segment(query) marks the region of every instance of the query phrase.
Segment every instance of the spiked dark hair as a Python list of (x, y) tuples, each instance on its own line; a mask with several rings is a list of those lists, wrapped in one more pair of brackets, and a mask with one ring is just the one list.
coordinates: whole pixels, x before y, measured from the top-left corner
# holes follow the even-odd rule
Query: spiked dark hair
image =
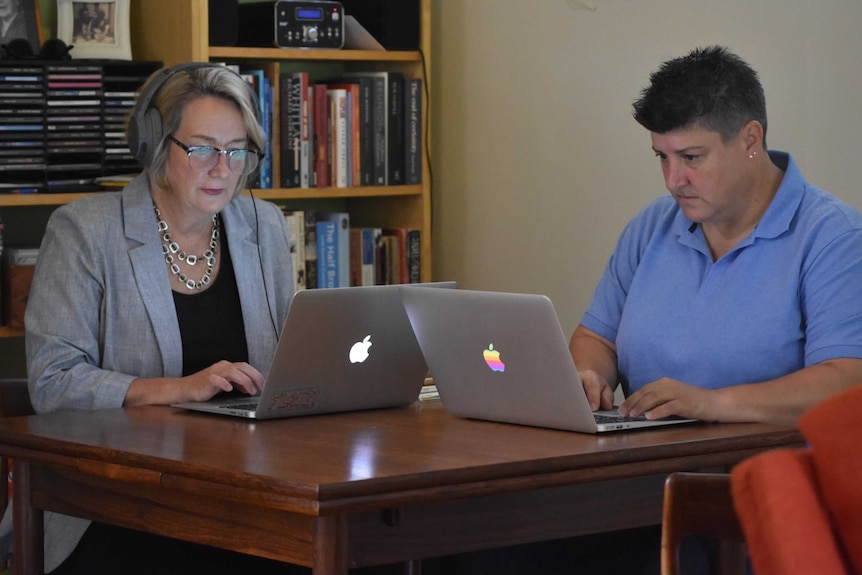
[(650, 76), (650, 84), (641, 92), (640, 97), (634, 104), (633, 116), (637, 122), (650, 131), (663, 134), (677, 129), (689, 127), (702, 127), (719, 133), (725, 142), (730, 141), (749, 120), (757, 120), (762, 126), (765, 140), (767, 121), (765, 95), (757, 73), (743, 60), (722, 46), (693, 49), (688, 55), (665, 62)]

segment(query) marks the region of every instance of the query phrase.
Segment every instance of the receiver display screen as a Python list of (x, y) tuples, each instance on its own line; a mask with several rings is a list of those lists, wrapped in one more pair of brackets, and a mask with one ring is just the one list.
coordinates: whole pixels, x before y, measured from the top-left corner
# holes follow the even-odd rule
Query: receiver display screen
[(296, 8), (296, 16), (297, 20), (323, 20), (323, 9), (303, 8)]

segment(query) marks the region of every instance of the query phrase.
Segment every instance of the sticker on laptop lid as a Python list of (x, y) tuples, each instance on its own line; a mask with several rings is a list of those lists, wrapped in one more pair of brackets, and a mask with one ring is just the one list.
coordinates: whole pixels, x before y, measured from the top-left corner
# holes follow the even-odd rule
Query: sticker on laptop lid
[(483, 352), (483, 356), (486, 363), (491, 370), (497, 372), (504, 372), (506, 365), (502, 362), (499, 351), (494, 349), (494, 344), (489, 344), (488, 348)]

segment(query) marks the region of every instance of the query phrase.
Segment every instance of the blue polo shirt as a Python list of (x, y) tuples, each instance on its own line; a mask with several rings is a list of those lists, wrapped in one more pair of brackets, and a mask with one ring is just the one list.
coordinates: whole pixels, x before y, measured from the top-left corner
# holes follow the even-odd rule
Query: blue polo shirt
[(624, 229), (581, 324), (616, 344), (620, 379), (632, 391), (665, 376), (708, 389), (771, 380), (825, 360), (842, 357), (862, 358), (862, 216), (858, 211), (805, 181), (790, 154), (770, 151), (771, 160), (786, 173), (774, 199), (751, 235), (714, 263), (701, 228), (686, 218), (672, 196), (664, 196), (645, 207)]

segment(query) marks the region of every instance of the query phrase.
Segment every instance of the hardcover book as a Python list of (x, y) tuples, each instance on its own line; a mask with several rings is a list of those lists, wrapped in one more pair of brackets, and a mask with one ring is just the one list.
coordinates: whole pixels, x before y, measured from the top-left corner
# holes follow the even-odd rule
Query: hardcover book
[(330, 150), (332, 159), (331, 166), (331, 180), (334, 187), (345, 188), (350, 186), (350, 159), (351, 155), (348, 122), (349, 114), (348, 110), (349, 100), (346, 90), (330, 88), (327, 90), (330, 104), (331, 126), (331, 143)]
[(383, 236), (389, 238), (389, 247), (388, 258), (390, 269), (390, 283), (395, 283), (404, 284), (409, 282), (407, 263), (407, 230), (403, 228), (383, 229)]
[(261, 112), (265, 142), (264, 147), (264, 156), (258, 169), (258, 177), (257, 186), (264, 189), (272, 188), (272, 106), (271, 85), (261, 69), (253, 69), (242, 72), (241, 76), (251, 84), (258, 99), (258, 105)]
[(318, 213), (317, 232), (318, 288), (337, 287), (350, 287), (350, 261), (349, 214), (345, 212), (339, 212), (327, 213)]
[(336, 222), (330, 221), (318, 221), (316, 225), (317, 233), (317, 262), (318, 267), (317, 272), (318, 278), (317, 287), (321, 289), (339, 287), (339, 280), (338, 275), (339, 267), (337, 259), (338, 255), (338, 251), (336, 235)]
[(317, 288), (319, 283), (317, 253), (317, 228), (318, 212), (309, 209), (305, 213), (305, 256), (306, 288)]
[(404, 108), (405, 116), (405, 183), (409, 185), (416, 185), (422, 183), (423, 164), (422, 160), (423, 140), (423, 121), (422, 109), (423, 83), (421, 79), (410, 78), (405, 81), (405, 104)]
[(289, 238), (289, 246), (294, 276), (294, 290), (298, 291), (306, 288), (305, 251), (306, 242), (305, 225), (305, 215), (304, 211), (298, 210), (289, 210), (285, 209), (283, 211), (288, 230)]
[[(347, 82), (337, 81), (328, 85), (330, 90), (337, 89), (346, 91), (347, 100), (347, 130), (346, 141), (348, 152), (348, 162), (350, 167), (348, 171), (348, 186), (352, 187), (362, 185), (362, 164), (363, 160), (362, 147), (362, 126), (364, 122), (362, 104), (361, 85), (357, 82)], [(368, 93), (370, 97), (370, 84)]]
[(377, 256), (381, 239), (381, 228), (351, 228), (350, 233), (350, 286), (362, 286), (377, 285)]
[(389, 72), (388, 125), (388, 134), (387, 150), (388, 154), (387, 165), (387, 185), (403, 185), (405, 181), (404, 173), (405, 159), (404, 155), (405, 147), (405, 125), (404, 102), (404, 91), (405, 79), (403, 74), (396, 72)]
[(388, 177), (388, 124), (389, 72), (369, 72), (367, 73), (355, 73), (345, 74), (346, 78), (354, 79), (371, 78), (371, 127), (373, 144), (371, 155), (373, 159), (372, 170), (372, 177), (373, 185), (387, 185)]
[(313, 133), (314, 151), (314, 187), (323, 188), (330, 187), (331, 183), (330, 173), (331, 169), (330, 147), (331, 149), (330, 126), (331, 120), (328, 101), (327, 85), (323, 84), (315, 84), (312, 89), (314, 106), (313, 120), (314, 126)]
[(421, 283), (421, 232), (417, 229), (408, 229), (406, 237), (406, 243), (407, 255), (406, 253), (407, 279), (408, 283)]
[(298, 188), (303, 187), (302, 168), (301, 158), (302, 152), (303, 94), (303, 85), (308, 83), (307, 73), (285, 73), (280, 76), (279, 85), (280, 89), (280, 128), (281, 186), (285, 188)]

